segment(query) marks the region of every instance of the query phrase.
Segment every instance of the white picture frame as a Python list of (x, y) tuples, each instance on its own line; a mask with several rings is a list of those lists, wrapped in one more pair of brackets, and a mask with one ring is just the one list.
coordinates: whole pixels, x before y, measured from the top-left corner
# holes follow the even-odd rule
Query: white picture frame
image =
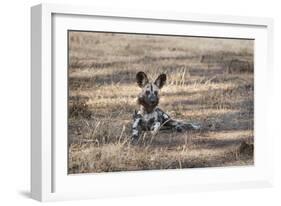
[[(269, 115), (267, 109), (271, 107), (270, 94), (272, 87), (271, 81), (273, 77), (273, 20), (268, 18), (226, 16), (178, 13), (172, 12), (159, 13), (148, 11), (117, 10), (113, 9), (51, 4), (41, 4), (31, 8), (31, 93), (32, 97), (31, 102), (31, 197), (37, 200), (44, 201), (78, 199), (159, 193), (168, 193), (196, 191), (203, 191), (246, 188), (255, 187), (271, 187), (273, 183), (273, 135), (270, 131)], [(243, 38), (250, 37), (257, 39), (255, 49), (255, 165), (250, 167), (209, 168), (136, 172), (129, 172), (68, 176), (66, 170), (66, 147), (65, 134), (66, 106), (62, 108), (65, 104), (67, 81), (64, 55), (67, 51), (65, 31), (69, 29), (87, 30), (118, 31), (141, 33), (172, 33), (167, 30), (167, 24), (173, 28), (173, 34), (180, 34), (184, 32), (196, 36), (211, 36)], [(163, 25), (156, 30), (152, 30), (155, 23)], [(130, 26), (136, 23), (140, 25), (134, 28)], [(192, 27), (192, 31), (186, 28)]]

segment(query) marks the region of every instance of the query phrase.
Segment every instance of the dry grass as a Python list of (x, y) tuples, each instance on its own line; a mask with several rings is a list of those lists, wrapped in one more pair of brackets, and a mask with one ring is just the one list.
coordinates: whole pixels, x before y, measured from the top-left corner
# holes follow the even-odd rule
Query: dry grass
[[(253, 76), (253, 40), (240, 40), (205, 38), (155, 36), (95, 33), (87, 32), (71, 32), (69, 36), (69, 127), (69, 173), (81, 173), (135, 170), (162, 169), (203, 167), (253, 165), (253, 95), (254, 91)], [(137, 145), (130, 145), (130, 130), (133, 112), (138, 109), (136, 102), (136, 97), (140, 90), (135, 83), (135, 74), (141, 70), (147, 72), (152, 80), (160, 73), (166, 73), (168, 77), (167, 85), (161, 91), (160, 107), (174, 118), (202, 124), (203, 128), (199, 131), (182, 133), (160, 132), (154, 137), (145, 132)]]

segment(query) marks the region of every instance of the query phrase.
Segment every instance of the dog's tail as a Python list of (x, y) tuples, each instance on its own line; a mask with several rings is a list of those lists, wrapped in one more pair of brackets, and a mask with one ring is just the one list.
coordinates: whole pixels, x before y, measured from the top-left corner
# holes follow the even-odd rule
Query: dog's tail
[(199, 124), (191, 123), (182, 123), (182, 125), (185, 129), (190, 130), (197, 130), (201, 129), (201, 126)]
[(181, 132), (191, 130), (200, 130), (202, 128), (200, 124), (190, 123), (185, 122), (172, 119), (167, 120), (161, 127), (161, 130), (175, 130), (179, 132)]

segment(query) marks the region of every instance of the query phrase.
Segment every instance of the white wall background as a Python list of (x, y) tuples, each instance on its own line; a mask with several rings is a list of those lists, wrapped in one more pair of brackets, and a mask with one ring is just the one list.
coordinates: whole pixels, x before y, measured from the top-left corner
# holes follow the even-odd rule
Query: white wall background
[[(0, 205), (35, 205), (39, 203), (29, 198), (30, 164), (30, 69), (30, 6), (47, 1), (26, 0), (9, 0), (1, 2), (0, 11), (0, 72), (0, 129)], [(271, 189), (257, 189), (233, 191), (224, 191), (171, 195), (164, 195), (107, 199), (52, 203), (52, 204), (71, 205), (83, 204), (84, 205), (159, 205), (225, 205), (229, 206), (234, 205), (280, 205), (281, 201), (280, 195), (281, 191), (280, 177), (281, 171), (281, 143), (281, 133), (279, 130), (280, 117), (281, 93), (281, 65), (279, 61), (281, 53), (281, 15), (279, 1), (269, 0), (254, 1), (246, 0), (234, 0), (230, 1), (222, 0), (170, 0), (166, 1), (162, 0), (105, 0), (101, 1), (93, 0), (53, 0), (47, 2), (60, 3), (66, 3), (98, 6), (132, 8), (141, 10), (172, 11), (212, 14), (221, 14), (245, 16), (257, 16), (272, 17), (275, 21), (274, 35), (275, 83), (276, 88), (275, 95), (276, 114), (272, 119), (272, 129), (276, 130), (275, 147), (275, 161), (276, 187)]]

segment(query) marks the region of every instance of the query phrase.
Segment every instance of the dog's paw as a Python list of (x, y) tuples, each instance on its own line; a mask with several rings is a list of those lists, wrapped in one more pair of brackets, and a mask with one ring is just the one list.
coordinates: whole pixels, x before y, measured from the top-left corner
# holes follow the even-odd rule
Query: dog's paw
[(138, 135), (132, 135), (131, 138), (131, 144), (136, 145), (138, 143), (139, 137)]

